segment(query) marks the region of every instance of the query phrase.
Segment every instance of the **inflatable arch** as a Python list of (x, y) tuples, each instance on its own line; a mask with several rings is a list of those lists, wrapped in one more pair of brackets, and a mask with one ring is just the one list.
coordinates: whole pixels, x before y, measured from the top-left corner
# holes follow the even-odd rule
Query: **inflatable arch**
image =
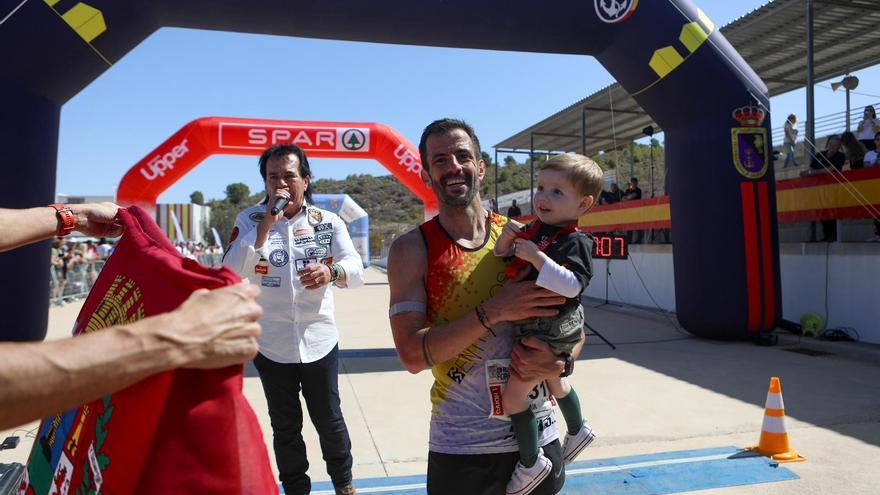
[(437, 213), (437, 201), (432, 191), (421, 179), (421, 165), (417, 149), (401, 135), (386, 125), (371, 123), (313, 122), (210, 117), (195, 120), (186, 125), (132, 167), (123, 177), (117, 190), (116, 201), (123, 206), (137, 205), (153, 214), (158, 196), (208, 157), (215, 154), (259, 155), (270, 145), (292, 143), (304, 149), (310, 158), (351, 158), (374, 159), (380, 162), (418, 197), (425, 204), (425, 217), (429, 218)]
[(370, 266), (369, 215), (348, 194), (313, 194), (313, 202), (318, 207), (336, 213), (346, 224), (355, 249), (361, 257), (365, 268)]
[[(684, 328), (699, 336), (721, 339), (742, 339), (776, 326), (781, 310), (775, 191), (769, 129), (767, 88), (711, 22), (690, 0), (564, 0), (541, 4), (530, 0), (423, 0), (327, 1), (313, 0), (252, 0), (248, 2), (99, 0), (68, 1), (47, 0), (22, 3), (4, 15), (0, 41), (4, 69), (0, 81), (5, 107), (0, 116), (0, 147), (3, 151), (3, 180), (0, 184), (0, 207), (24, 207), (53, 202), (60, 106), (161, 26), (166, 26), (389, 43), (589, 55), (594, 55), (666, 132), (666, 162), (675, 169), (670, 179), (677, 315)], [(41, 339), (46, 333), (48, 288), (46, 270), (50, 243), (41, 243), (0, 256), (0, 271), (9, 282), (0, 291), (0, 307), (5, 318), (3, 339)], [(432, 77), (421, 73), (401, 79), (401, 84), (411, 84), (414, 77)], [(468, 92), (465, 78), (453, 82)], [(500, 20), (486, 30), (486, 19)]]

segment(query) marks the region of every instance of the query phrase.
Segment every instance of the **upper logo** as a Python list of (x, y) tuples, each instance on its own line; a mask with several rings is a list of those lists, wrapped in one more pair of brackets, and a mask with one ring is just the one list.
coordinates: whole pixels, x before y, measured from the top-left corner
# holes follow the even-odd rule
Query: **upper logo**
[(628, 19), (633, 13), (636, 10), (639, 0), (594, 0), (595, 9), (599, 19), (606, 23), (612, 24), (622, 22)]
[(147, 180), (152, 181), (165, 175), (166, 171), (173, 170), (177, 160), (188, 153), (188, 140), (186, 137), (181, 143), (173, 147), (169, 152), (152, 157), (145, 166), (140, 168), (140, 171)]

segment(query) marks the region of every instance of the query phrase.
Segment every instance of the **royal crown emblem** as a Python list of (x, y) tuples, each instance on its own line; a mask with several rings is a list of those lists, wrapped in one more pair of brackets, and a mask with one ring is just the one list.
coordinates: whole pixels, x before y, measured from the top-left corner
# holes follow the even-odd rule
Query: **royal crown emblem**
[(763, 124), (766, 114), (764, 110), (758, 107), (749, 105), (735, 109), (732, 113), (733, 118), (744, 127), (759, 127)]
[(733, 162), (737, 170), (741, 175), (750, 179), (757, 180), (764, 176), (770, 164), (770, 147), (766, 128), (762, 127), (766, 114), (764, 110), (756, 106), (748, 105), (733, 110), (732, 116), (741, 126), (731, 129)]

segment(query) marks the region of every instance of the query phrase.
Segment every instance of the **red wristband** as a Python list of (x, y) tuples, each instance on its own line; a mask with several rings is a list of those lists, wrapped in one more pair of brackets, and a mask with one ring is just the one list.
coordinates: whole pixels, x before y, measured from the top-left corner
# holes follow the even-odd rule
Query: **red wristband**
[(56, 204), (51, 204), (50, 206), (55, 209), (58, 216), (61, 222), (57, 235), (57, 236), (62, 237), (67, 235), (74, 230), (76, 223), (76, 218), (71, 209), (68, 205)]

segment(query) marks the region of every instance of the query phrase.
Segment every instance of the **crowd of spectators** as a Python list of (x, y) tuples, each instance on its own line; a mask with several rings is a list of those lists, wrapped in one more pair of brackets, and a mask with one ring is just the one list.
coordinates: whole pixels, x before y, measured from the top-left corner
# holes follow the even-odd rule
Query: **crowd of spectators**
[[(50, 268), (50, 300), (53, 304), (62, 305), (66, 302), (85, 297), (96, 280), (107, 259), (114, 251), (116, 239), (102, 238), (98, 239), (66, 237), (55, 239), (52, 244)], [(222, 264), (223, 249), (215, 245), (189, 241), (190, 242), (174, 242), (175, 247), (184, 256), (194, 259), (207, 266), (218, 267)]]
[(184, 256), (190, 258), (195, 259), (209, 266), (215, 266), (211, 263), (207, 263), (204, 261), (212, 259), (218, 256), (222, 257), (223, 251), (220, 247), (213, 244), (208, 244), (201, 242), (185, 241), (175, 241), (174, 244), (179, 253)]
[(80, 241), (76, 238), (56, 238), (52, 245), (50, 267), (50, 298), (52, 302), (59, 305), (69, 300), (86, 294), (96, 279), (106, 259), (112, 252), (115, 246), (106, 239), (102, 238), (96, 242), (90, 239)]

